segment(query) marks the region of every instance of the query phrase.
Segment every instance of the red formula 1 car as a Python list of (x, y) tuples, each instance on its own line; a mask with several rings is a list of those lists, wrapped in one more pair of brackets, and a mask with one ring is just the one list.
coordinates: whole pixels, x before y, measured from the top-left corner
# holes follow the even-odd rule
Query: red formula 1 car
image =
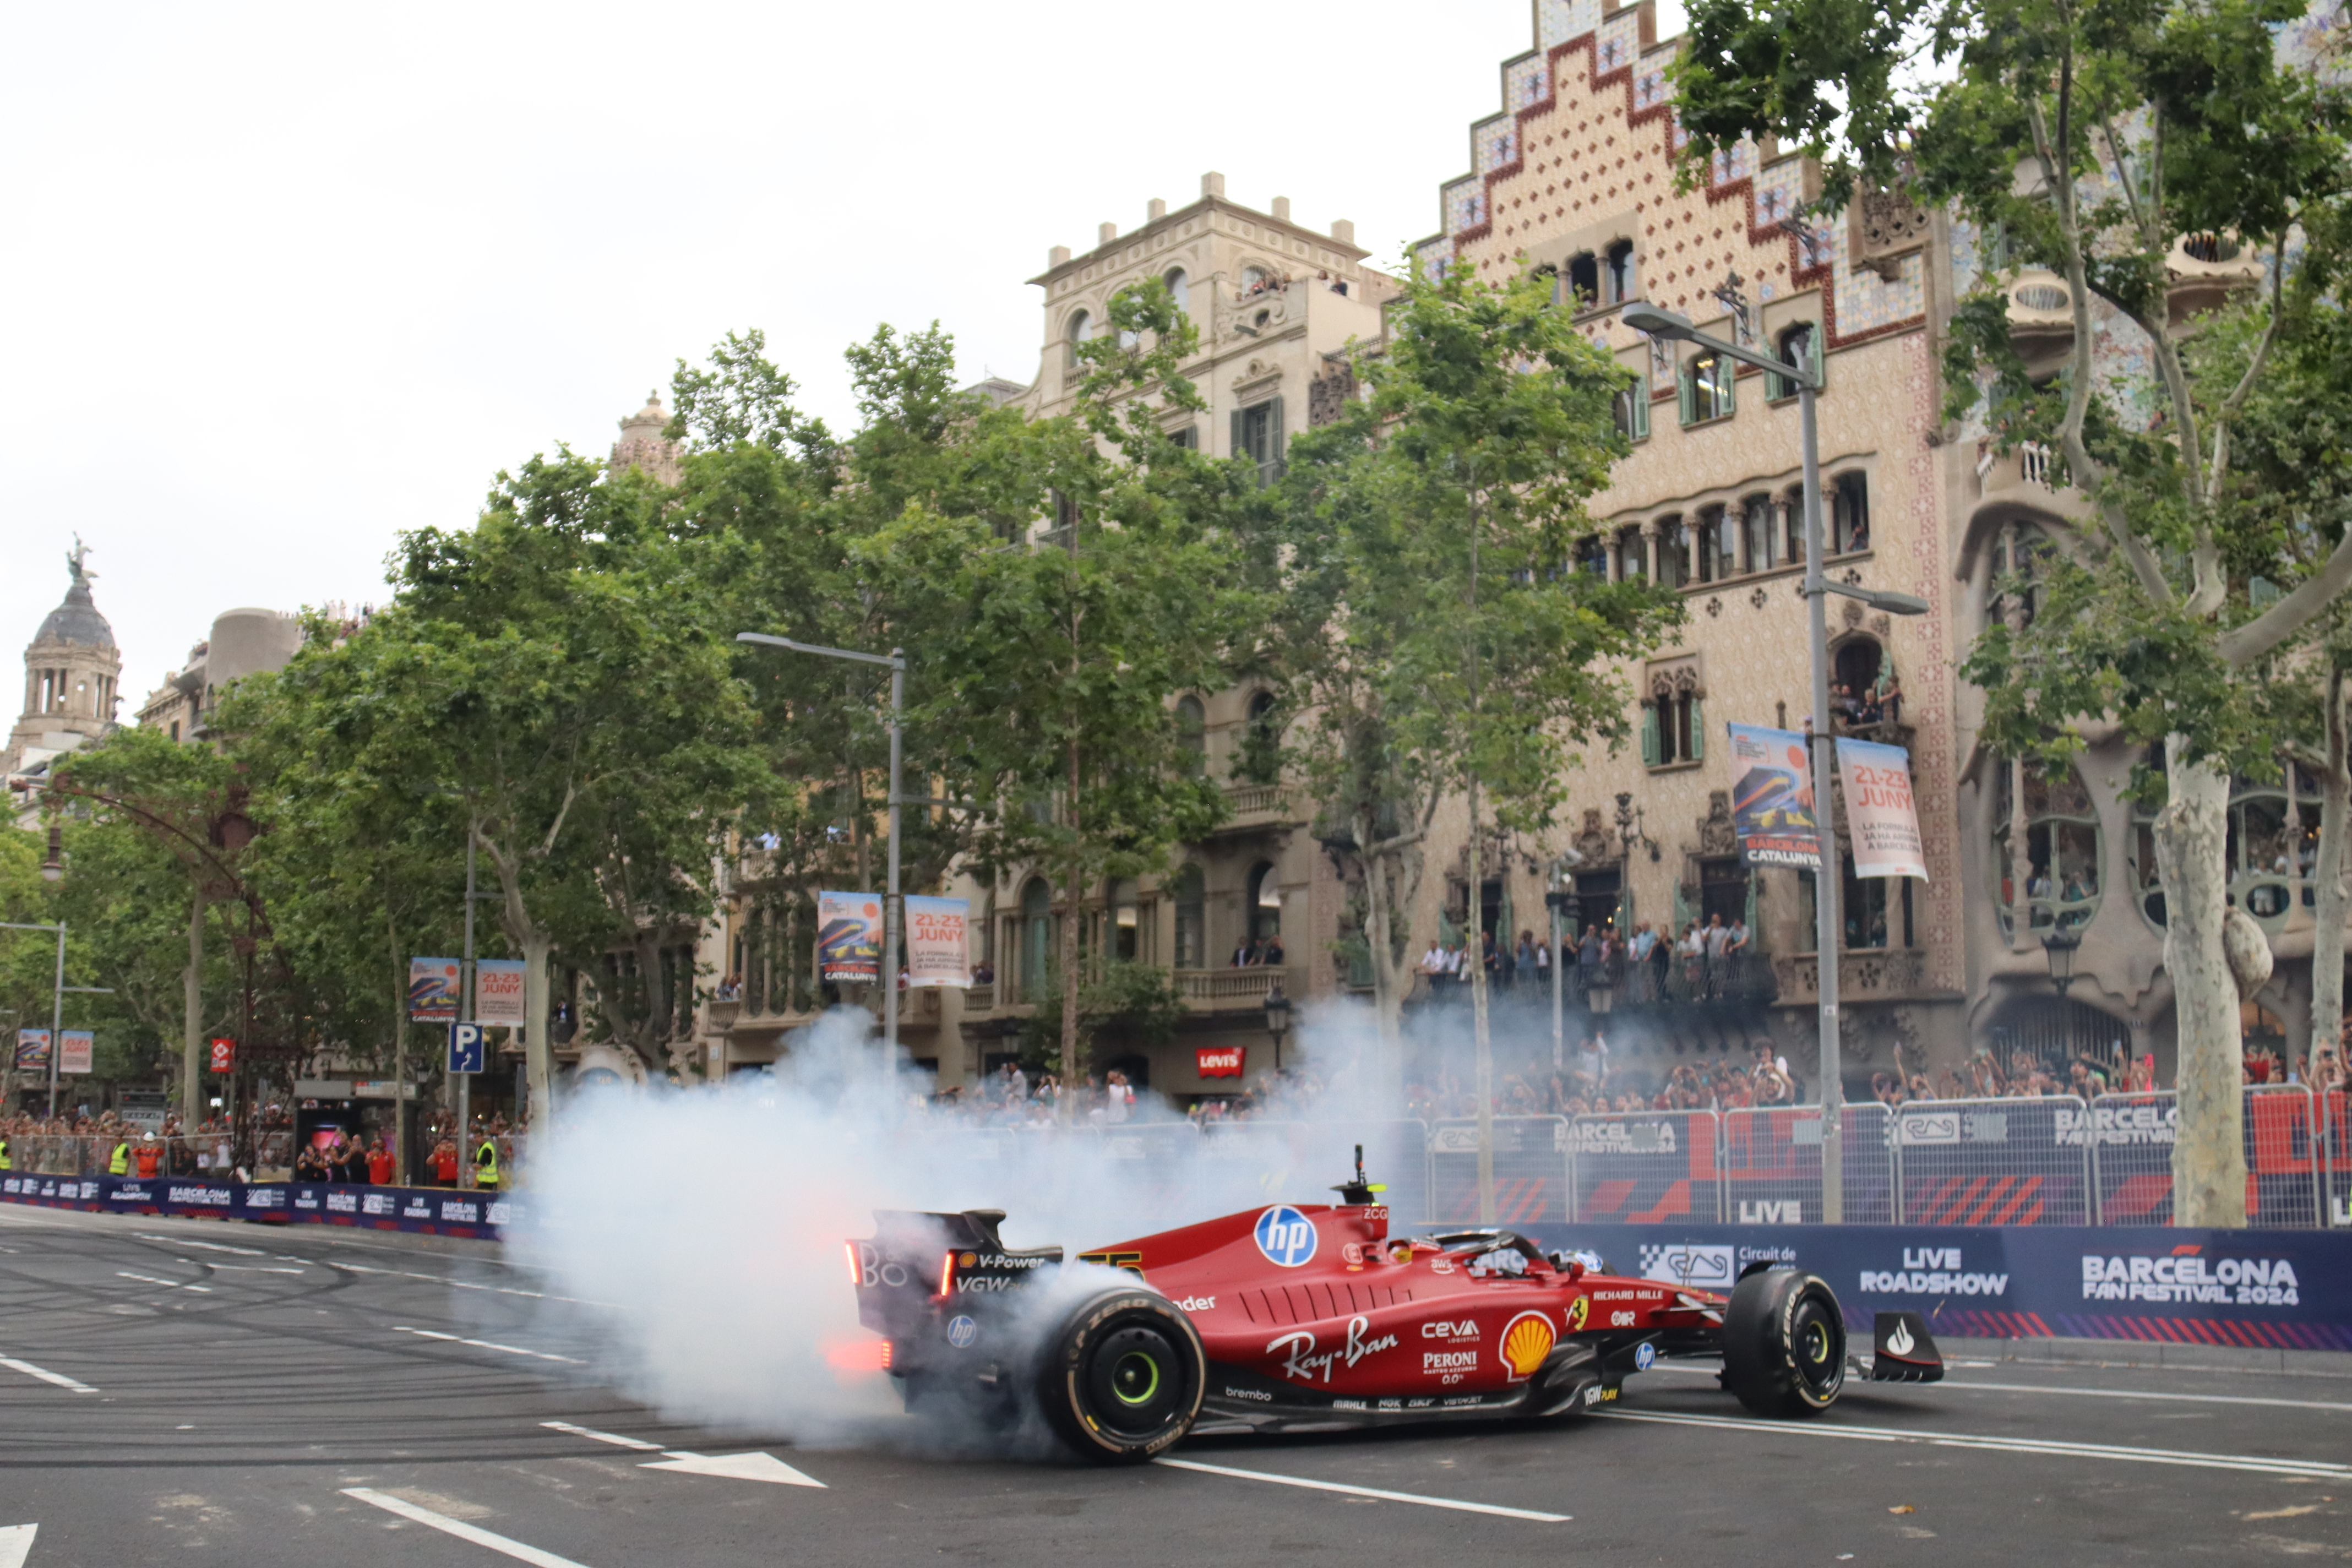
[[(1065, 1272), (1063, 1249), (1011, 1250), (998, 1239), (1003, 1212), (878, 1213), (877, 1236), (847, 1244), (863, 1324), (888, 1338), (888, 1366), (911, 1411), (1015, 1416), (1028, 1400), (1081, 1455), (1110, 1462), (1148, 1460), (1196, 1428), (1281, 1431), (1567, 1415), (1617, 1400), (1625, 1377), (1667, 1356), (1721, 1355), (1723, 1385), (1759, 1415), (1801, 1415), (1825, 1410), (1839, 1395), (1849, 1369), (1845, 1321), (1827, 1283), (1799, 1270), (1752, 1266), (1728, 1296), (1608, 1274), (1596, 1259), (1545, 1250), (1508, 1230), (1474, 1230), (1392, 1239), (1387, 1210), (1364, 1179), (1360, 1166), (1338, 1205), (1276, 1205), (1080, 1253), (1077, 1259), (1132, 1274), (1132, 1284), (1108, 1283), (1098, 1271)], [(1943, 1364), (1924, 1322), (1912, 1313), (1880, 1313), (1869, 1376), (1877, 1381), (1936, 1381)]]

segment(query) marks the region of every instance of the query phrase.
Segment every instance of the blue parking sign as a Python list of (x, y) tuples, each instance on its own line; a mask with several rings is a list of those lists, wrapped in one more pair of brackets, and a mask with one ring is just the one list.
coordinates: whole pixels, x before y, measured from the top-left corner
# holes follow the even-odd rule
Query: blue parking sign
[(460, 1022), (451, 1025), (448, 1048), (447, 1071), (452, 1074), (475, 1074), (484, 1070), (485, 1047), (483, 1027), (480, 1024)]

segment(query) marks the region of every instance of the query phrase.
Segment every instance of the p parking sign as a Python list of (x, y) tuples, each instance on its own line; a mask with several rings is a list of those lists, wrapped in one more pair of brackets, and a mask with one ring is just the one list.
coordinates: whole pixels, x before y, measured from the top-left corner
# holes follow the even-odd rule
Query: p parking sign
[(446, 1070), (452, 1074), (476, 1074), (484, 1070), (485, 1047), (482, 1026), (476, 1023), (462, 1022), (451, 1024)]

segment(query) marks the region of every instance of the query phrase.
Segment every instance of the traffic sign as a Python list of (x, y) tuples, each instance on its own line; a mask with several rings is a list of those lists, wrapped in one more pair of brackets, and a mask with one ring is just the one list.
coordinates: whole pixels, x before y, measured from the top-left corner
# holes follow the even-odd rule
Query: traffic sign
[(446, 1071), (452, 1074), (476, 1074), (485, 1070), (485, 1046), (482, 1025), (462, 1022), (451, 1025)]

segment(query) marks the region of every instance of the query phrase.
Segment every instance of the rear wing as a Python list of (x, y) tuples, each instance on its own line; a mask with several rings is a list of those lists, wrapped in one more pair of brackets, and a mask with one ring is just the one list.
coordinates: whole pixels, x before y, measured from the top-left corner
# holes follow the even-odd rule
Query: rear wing
[(1923, 1317), (1910, 1311), (1881, 1311), (1875, 1314), (1874, 1355), (1869, 1375), (1873, 1382), (1931, 1383), (1943, 1380), (1946, 1364)]
[(861, 1324), (893, 1340), (919, 1331), (940, 1305), (960, 1298), (985, 1298), (1017, 1288), (1038, 1272), (1064, 1262), (1063, 1248), (1009, 1249), (998, 1236), (1004, 1211), (987, 1209), (950, 1213), (875, 1210), (876, 1236), (845, 1243), (852, 1280), (856, 1289)]

